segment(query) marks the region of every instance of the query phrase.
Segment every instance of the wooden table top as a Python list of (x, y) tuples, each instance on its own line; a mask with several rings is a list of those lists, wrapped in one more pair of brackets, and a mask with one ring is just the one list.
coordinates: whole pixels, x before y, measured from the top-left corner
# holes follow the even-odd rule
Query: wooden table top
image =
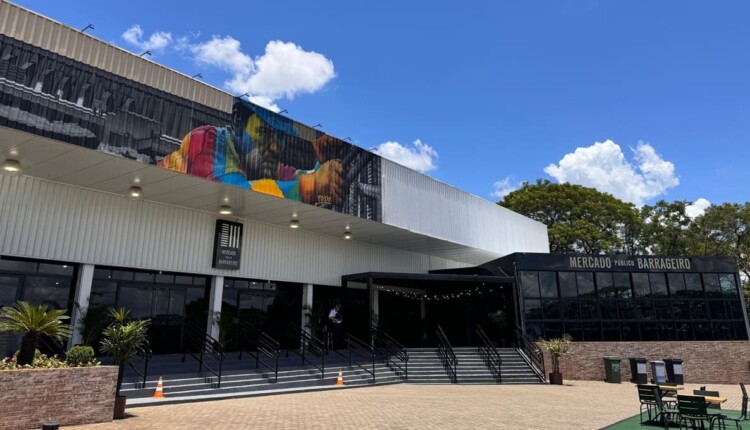
[(725, 403), (728, 399), (724, 397), (710, 396), (690, 395), (688, 396), (697, 397), (704, 397), (706, 401), (707, 402), (713, 404), (718, 404)]
[(684, 386), (661, 385), (660, 385), (659, 384), (659, 388), (663, 391), (675, 391), (684, 390)]

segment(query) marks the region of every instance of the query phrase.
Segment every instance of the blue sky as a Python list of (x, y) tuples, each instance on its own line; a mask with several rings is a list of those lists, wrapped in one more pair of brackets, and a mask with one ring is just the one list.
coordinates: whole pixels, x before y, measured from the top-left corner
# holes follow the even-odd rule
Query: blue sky
[(89, 34), (136, 53), (152, 50), (152, 60), (190, 75), (201, 72), (205, 82), (237, 94), (249, 91), (257, 101), (276, 109), (286, 109), (290, 117), (311, 125), (321, 123), (326, 132), (398, 160), (444, 182), (492, 201), (522, 182), (544, 178), (592, 186), (639, 205), (653, 203), (659, 199), (741, 203), (749, 200), (746, 193), (750, 155), (750, 1), (597, 1), (593, 0), (417, 2), (383, 0), (376, 2), (336, 1), (133, 1), (121, 2), (16, 0), (18, 4), (74, 27), (96, 26)]

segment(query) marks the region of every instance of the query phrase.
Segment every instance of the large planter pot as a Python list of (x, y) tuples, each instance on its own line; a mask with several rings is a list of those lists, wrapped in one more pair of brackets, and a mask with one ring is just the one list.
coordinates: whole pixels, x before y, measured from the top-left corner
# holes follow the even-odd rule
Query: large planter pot
[(126, 396), (116, 396), (115, 399), (114, 410), (114, 414), (113, 419), (125, 419)]
[(549, 380), (550, 384), (557, 385), (562, 385), (563, 383), (563, 377), (562, 373), (558, 372), (553, 372), (549, 373)]
[(99, 366), (97, 367), (45, 369), (27, 369), (11, 371), (0, 371), (0, 415), (0, 428), (6, 430), (41, 428), (43, 422), (53, 421), (62, 426), (78, 425), (111, 421), (114, 402), (118, 368), (114, 366)]

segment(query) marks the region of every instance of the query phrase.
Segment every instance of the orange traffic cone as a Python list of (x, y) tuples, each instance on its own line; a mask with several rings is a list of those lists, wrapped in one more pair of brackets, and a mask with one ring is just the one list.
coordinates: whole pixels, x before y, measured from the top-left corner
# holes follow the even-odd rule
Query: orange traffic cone
[(161, 376), (158, 381), (156, 389), (154, 393), (153, 398), (164, 398), (163, 389), (163, 380)]
[(340, 369), (338, 376), (337, 383), (336, 381), (336, 386), (342, 386), (346, 385), (344, 384), (342, 371)]

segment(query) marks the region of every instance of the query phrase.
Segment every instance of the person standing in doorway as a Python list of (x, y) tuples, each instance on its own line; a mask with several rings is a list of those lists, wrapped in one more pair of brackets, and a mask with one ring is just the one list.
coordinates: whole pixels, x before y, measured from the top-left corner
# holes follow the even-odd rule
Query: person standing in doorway
[(343, 342), (343, 325), (342, 327), (343, 320), (340, 312), (341, 308), (341, 303), (337, 303), (330, 311), (328, 316), (331, 328), (330, 333), (332, 333), (332, 343), (334, 349), (339, 349)]

